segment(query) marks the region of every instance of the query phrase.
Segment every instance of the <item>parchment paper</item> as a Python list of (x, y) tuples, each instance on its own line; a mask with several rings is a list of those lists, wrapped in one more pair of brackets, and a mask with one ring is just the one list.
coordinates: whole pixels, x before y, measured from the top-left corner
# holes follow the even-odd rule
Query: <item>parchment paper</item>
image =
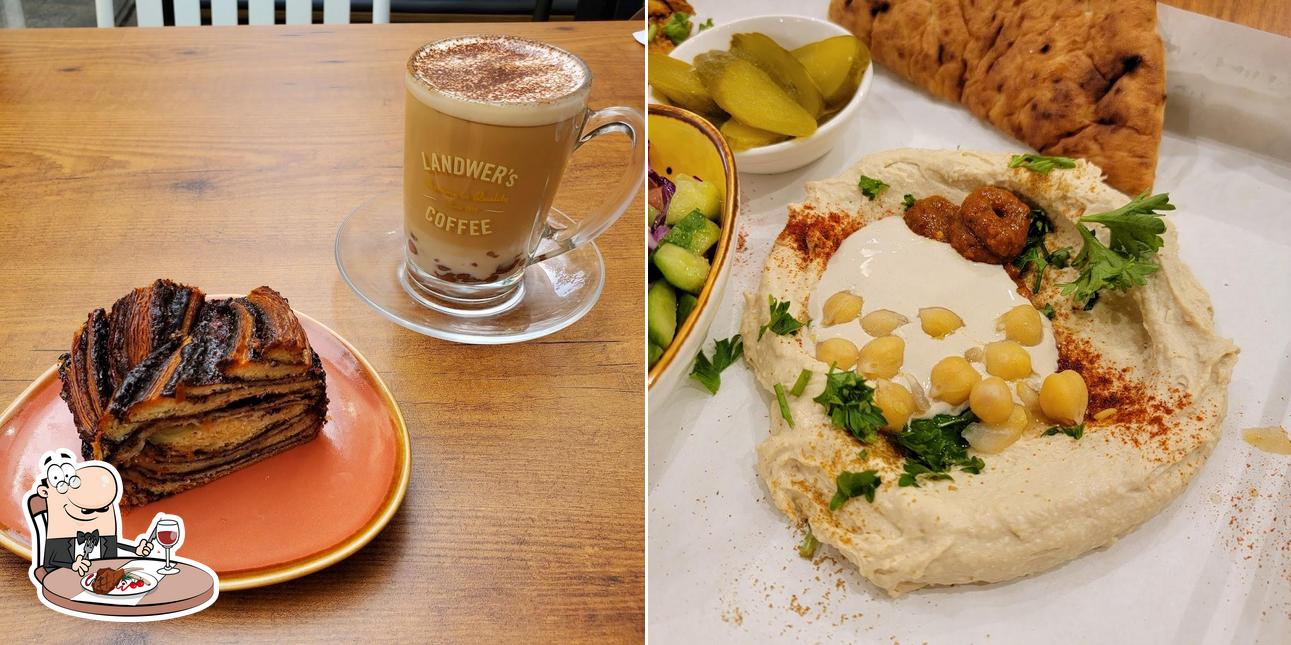
[[(648, 577), (649, 639), (656, 643), (803, 641), (931, 643), (1289, 643), (1291, 630), (1291, 458), (1257, 451), (1240, 438), (1242, 428), (1287, 424), (1291, 392), (1291, 40), (1162, 6), (1160, 28), (1167, 42), (1168, 106), (1156, 190), (1170, 192), (1183, 256), (1212, 296), (1218, 329), (1243, 348), (1230, 390), (1230, 405), (1221, 443), (1185, 495), (1118, 543), (1042, 574), (1009, 583), (924, 590), (894, 600), (865, 581), (827, 547), (811, 562), (796, 556), (800, 535), (765, 498), (765, 488), (755, 473), (755, 446), (767, 435), (767, 401), (742, 363), (723, 372), (721, 392), (712, 397), (694, 385), (683, 386), (649, 422)], [(834, 176), (864, 154), (899, 146), (1023, 151), (1024, 147), (955, 106), (936, 100), (879, 69), (870, 95), (838, 148), (806, 168), (779, 176), (742, 175), (743, 248), (734, 260), (731, 284), (705, 344), (737, 333), (745, 292), (754, 288), (771, 241), (785, 223), (785, 204), (802, 199), (804, 181)], [(794, 12), (824, 18), (826, 2), (694, 1), (699, 17), (722, 22), (753, 15)]]

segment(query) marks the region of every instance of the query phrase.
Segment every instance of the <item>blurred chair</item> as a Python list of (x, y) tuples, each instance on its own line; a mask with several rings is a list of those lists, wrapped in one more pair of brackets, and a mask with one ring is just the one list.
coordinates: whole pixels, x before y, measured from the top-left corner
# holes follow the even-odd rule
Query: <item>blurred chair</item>
[[(158, 27), (167, 24), (178, 26), (201, 26), (203, 2), (208, 3), (211, 25), (237, 25), (240, 6), (246, 9), (248, 25), (269, 25), (275, 23), (276, 4), (283, 4), (283, 0), (225, 0), (136, 0), (135, 9), (138, 25), (142, 27)], [(285, 24), (311, 24), (315, 8), (313, 0), (285, 0)], [(346, 24), (350, 22), (351, 0), (322, 0), (323, 24)], [(96, 18), (99, 27), (114, 27), (116, 22), (113, 0), (95, 0)], [(390, 19), (390, 0), (373, 0), (364, 3), (371, 11), (373, 23), (388, 23)]]
[(22, 0), (0, 0), (0, 27), (7, 28), (24, 28), (26, 22), (22, 4)]
[[(372, 15), (372, 23), (389, 23), (393, 12), (396, 22), (445, 21), (449, 22), (526, 20), (543, 21), (551, 19), (600, 20), (628, 19), (643, 6), (643, 0), (123, 0), (95, 0), (97, 24), (102, 28), (124, 23), (133, 9), (139, 26), (194, 26), (202, 24), (204, 14), (209, 15), (208, 25), (236, 25), (241, 14), (245, 24), (260, 25), (274, 24), (276, 16), (284, 16), (286, 24), (309, 24), (314, 14), (321, 10), (324, 24), (351, 22), (351, 12), (361, 16)], [(0, 0), (0, 3), (17, 2), (22, 0)], [(121, 6), (114, 8), (114, 2), (121, 2)]]

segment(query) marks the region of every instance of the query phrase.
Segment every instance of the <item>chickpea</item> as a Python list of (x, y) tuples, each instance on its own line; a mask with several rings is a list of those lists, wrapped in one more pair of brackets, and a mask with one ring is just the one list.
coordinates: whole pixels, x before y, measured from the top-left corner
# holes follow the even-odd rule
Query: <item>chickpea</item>
[(848, 322), (854, 319), (860, 314), (863, 304), (863, 298), (847, 291), (840, 291), (829, 297), (823, 306), (822, 317), (822, 324), (828, 326)]
[(941, 339), (964, 326), (963, 320), (956, 314), (950, 310), (942, 307), (930, 307), (920, 309), (919, 314), (922, 330), (931, 337)]
[(964, 431), (963, 436), (975, 450), (986, 453), (999, 453), (1019, 439), (1029, 423), (1029, 417), (1024, 407), (1020, 405), (1013, 405), (1006, 420), (1000, 424), (990, 425), (983, 423), (975, 423), (971, 425)]
[(978, 346), (974, 346), (965, 350), (964, 355), (963, 353), (964, 358), (971, 362), (979, 363), (983, 361), (983, 357), (984, 353), (982, 347)]
[(878, 381), (874, 397), (875, 404), (880, 408), (887, 423), (882, 429), (893, 431), (901, 429), (905, 424), (916, 408), (915, 401), (910, 391), (901, 385), (885, 379)]
[(905, 344), (902, 338), (888, 335), (874, 339), (864, 345), (860, 350), (857, 362), (857, 370), (867, 378), (890, 378), (896, 375), (903, 364)]
[(850, 369), (856, 362), (858, 354), (858, 350), (854, 343), (845, 338), (837, 337), (818, 342), (816, 346), (816, 358), (824, 363), (833, 365), (842, 370)]
[(1039, 395), (1039, 403), (1044, 414), (1051, 419), (1065, 425), (1069, 425), (1081, 422), (1087, 409), (1089, 396), (1087, 386), (1080, 374), (1071, 369), (1047, 376), (1043, 383)]
[(1014, 405), (1008, 385), (1002, 378), (991, 376), (980, 381), (973, 386), (969, 396), (969, 405), (972, 410), (981, 421), (989, 425), (997, 425), (1006, 421), (1011, 413)]
[(1004, 331), (1006, 339), (1015, 341), (1026, 346), (1035, 346), (1041, 342), (1043, 335), (1043, 327), (1041, 321), (1041, 314), (1031, 304), (1023, 304), (1012, 309), (1001, 316), (996, 327)]
[(961, 404), (968, 399), (974, 385), (980, 381), (982, 377), (966, 358), (958, 356), (950, 356), (943, 359), (933, 366), (930, 376), (931, 394), (933, 398), (955, 405)]
[(1031, 358), (1028, 352), (1016, 341), (1007, 340), (988, 343), (985, 347), (984, 355), (986, 371), (990, 374), (1008, 380), (1015, 380), (1027, 377), (1032, 371)]
[(882, 309), (871, 312), (860, 319), (860, 325), (866, 333), (874, 337), (879, 337), (888, 335), (897, 328), (908, 323), (909, 319), (905, 316), (887, 309)]

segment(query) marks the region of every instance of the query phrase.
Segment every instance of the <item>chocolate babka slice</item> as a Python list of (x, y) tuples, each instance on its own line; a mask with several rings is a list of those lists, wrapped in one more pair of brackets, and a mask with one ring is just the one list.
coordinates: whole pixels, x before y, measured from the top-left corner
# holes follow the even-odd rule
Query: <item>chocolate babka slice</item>
[(259, 287), (245, 297), (208, 300), (200, 290), (161, 279), (118, 300), (108, 312), (96, 308), (75, 335), (71, 352), (60, 357), (62, 395), (72, 413), (86, 458), (101, 459), (115, 465), (123, 480), (125, 505), (141, 505), (194, 487), (315, 438), (326, 419), (327, 400), (324, 370), (286, 299), (269, 287)]

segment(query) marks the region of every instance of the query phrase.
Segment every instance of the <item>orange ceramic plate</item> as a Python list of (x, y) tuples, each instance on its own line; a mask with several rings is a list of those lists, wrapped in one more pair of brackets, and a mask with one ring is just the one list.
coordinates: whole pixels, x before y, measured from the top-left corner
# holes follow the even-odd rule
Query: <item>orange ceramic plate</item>
[[(324, 325), (302, 314), (297, 315), (326, 371), (329, 417), (318, 438), (200, 487), (140, 508), (123, 510), (123, 536), (130, 540), (145, 531), (157, 511), (182, 516), (187, 534), (180, 554), (209, 566), (219, 574), (221, 592), (280, 583), (333, 565), (363, 547), (387, 524), (404, 498), (410, 475), (409, 438), (401, 414), (383, 382), (359, 352)], [(61, 385), (54, 367), (41, 376), (0, 417), (0, 471), (10, 486), (0, 494), (0, 545), (30, 560), (30, 537), (23, 500), (34, 480), (36, 460), (46, 451), (65, 447), (80, 456), (80, 445), (71, 416), (59, 395)]]

